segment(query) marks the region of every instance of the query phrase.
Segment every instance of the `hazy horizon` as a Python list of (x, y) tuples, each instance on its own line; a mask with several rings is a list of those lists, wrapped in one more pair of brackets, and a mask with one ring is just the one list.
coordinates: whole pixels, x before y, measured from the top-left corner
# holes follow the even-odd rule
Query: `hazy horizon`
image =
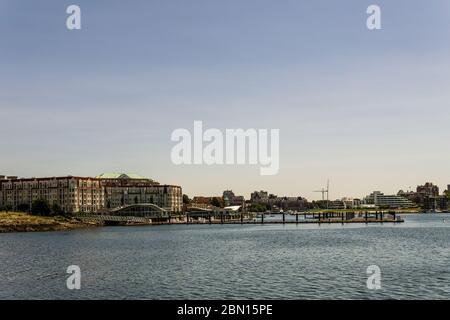
[[(450, 137), (450, 55), (450, 1), (439, 0), (428, 3), (421, 1), (296, 1), (292, 0), (208, 1), (138, 1), (128, 4), (118, 1), (49, 1), (41, 2), (0, 0), (0, 174), (27, 177), (71, 175), (96, 176), (105, 172), (135, 172), (163, 183), (181, 185), (187, 195), (221, 195), (223, 190), (229, 189), (248, 198), (254, 190), (265, 190), (274, 194), (320, 199), (320, 190), (330, 178), (330, 200), (345, 197), (362, 197), (376, 190), (392, 195), (430, 181), (438, 185), (441, 193), (450, 182), (448, 141)], [(192, 129), (194, 120), (201, 120), (207, 128), (280, 128), (280, 170), (276, 176), (260, 176), (258, 165), (231, 166), (173, 165), (170, 158), (172, 131), (178, 128)], [(82, 14), (82, 30), (67, 31), (65, 10), (70, 3), (80, 5)], [(366, 27), (366, 8), (371, 4), (380, 5), (382, 12), (382, 30), (369, 31)]]

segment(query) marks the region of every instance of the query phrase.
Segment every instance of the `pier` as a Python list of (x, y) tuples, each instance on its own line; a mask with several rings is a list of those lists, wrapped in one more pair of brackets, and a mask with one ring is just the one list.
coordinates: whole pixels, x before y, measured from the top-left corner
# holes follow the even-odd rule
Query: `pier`
[(361, 223), (369, 224), (380, 223), (400, 223), (404, 221), (395, 211), (375, 211), (371, 212), (365, 211), (358, 212), (352, 211), (337, 211), (282, 213), (265, 213), (243, 212), (211, 211), (197, 211), (182, 213), (184, 214), (167, 212), (147, 211), (141, 212), (135, 211), (133, 215), (129, 214), (125, 215), (112, 212), (108, 214), (86, 215), (79, 215), (75, 217), (82, 221), (93, 221), (103, 223), (107, 225), (130, 225), (143, 224), (147, 225), (198, 224), (221, 225), (228, 224), (239, 225), (258, 224), (262, 225), (273, 224), (331, 224), (336, 223), (340, 224)]
[(263, 214), (251, 213), (241, 213), (229, 215), (216, 215), (209, 213), (202, 213), (188, 214), (184, 223), (189, 224), (277, 224), (325, 224), (338, 223), (342, 224), (351, 223), (397, 223), (404, 222), (402, 218), (395, 212), (389, 212), (378, 211), (374, 212), (364, 212), (359, 213), (351, 212), (300, 212), (292, 214), (282, 213), (267, 213)]

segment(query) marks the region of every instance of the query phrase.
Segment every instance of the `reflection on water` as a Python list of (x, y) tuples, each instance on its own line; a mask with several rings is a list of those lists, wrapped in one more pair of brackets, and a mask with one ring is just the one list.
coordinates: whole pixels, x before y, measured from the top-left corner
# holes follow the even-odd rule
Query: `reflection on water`
[[(384, 299), (389, 298), (436, 299), (450, 299), (450, 214), (430, 215), (404, 215), (405, 223), (376, 225), (355, 224), (309, 225), (180, 225), (145, 227), (109, 227), (67, 232), (0, 234), (0, 298), (51, 299), (122, 299), (307, 299)], [(379, 265), (382, 273), (382, 289), (375, 292), (366, 288), (366, 267), (373, 264)], [(66, 285), (66, 268), (73, 264), (81, 266), (82, 275), (81, 290), (67, 290)]]

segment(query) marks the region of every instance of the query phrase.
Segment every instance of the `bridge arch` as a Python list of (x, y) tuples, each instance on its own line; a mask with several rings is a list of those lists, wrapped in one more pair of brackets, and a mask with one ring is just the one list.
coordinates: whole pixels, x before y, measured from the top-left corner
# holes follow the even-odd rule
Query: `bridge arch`
[(160, 217), (165, 217), (169, 215), (168, 211), (154, 204), (147, 203), (149, 204), (135, 204), (118, 207), (108, 211), (107, 213), (104, 213), (104, 215), (121, 216), (149, 217), (155, 216)]

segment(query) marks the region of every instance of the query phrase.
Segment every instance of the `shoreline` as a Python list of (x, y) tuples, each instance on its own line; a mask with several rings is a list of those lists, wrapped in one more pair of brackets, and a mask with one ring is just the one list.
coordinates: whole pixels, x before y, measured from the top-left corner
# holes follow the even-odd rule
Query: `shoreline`
[[(42, 232), (61, 231), (68, 231), (89, 228), (93, 228), (109, 226), (109, 224), (93, 221), (82, 221), (78, 219), (58, 216), (52, 217), (34, 216), (26, 213), (14, 212), (0, 212), (0, 233)], [(260, 220), (246, 220), (242, 221), (238, 220), (224, 222), (216, 221), (209, 222), (205, 221), (191, 221), (188, 223), (184, 221), (168, 223), (131, 223), (117, 224), (121, 226), (150, 226), (173, 225), (235, 225), (282, 224), (352, 224), (359, 223), (363, 224), (394, 223), (402, 223), (403, 219), (399, 220), (385, 219), (383, 221), (372, 219), (365, 220), (361, 218), (357, 218), (351, 220), (327, 219), (312, 221), (270, 221), (266, 220), (262, 224)], [(398, 214), (415, 214), (426, 215), (430, 213), (422, 213), (404, 212)]]
[(97, 227), (101, 226), (101, 224), (89, 222), (81, 222), (71, 218), (67, 218), (59, 216), (53, 217), (34, 216), (26, 213), (14, 212), (0, 212), (0, 233), (31, 232), (67, 231), (78, 229)]

